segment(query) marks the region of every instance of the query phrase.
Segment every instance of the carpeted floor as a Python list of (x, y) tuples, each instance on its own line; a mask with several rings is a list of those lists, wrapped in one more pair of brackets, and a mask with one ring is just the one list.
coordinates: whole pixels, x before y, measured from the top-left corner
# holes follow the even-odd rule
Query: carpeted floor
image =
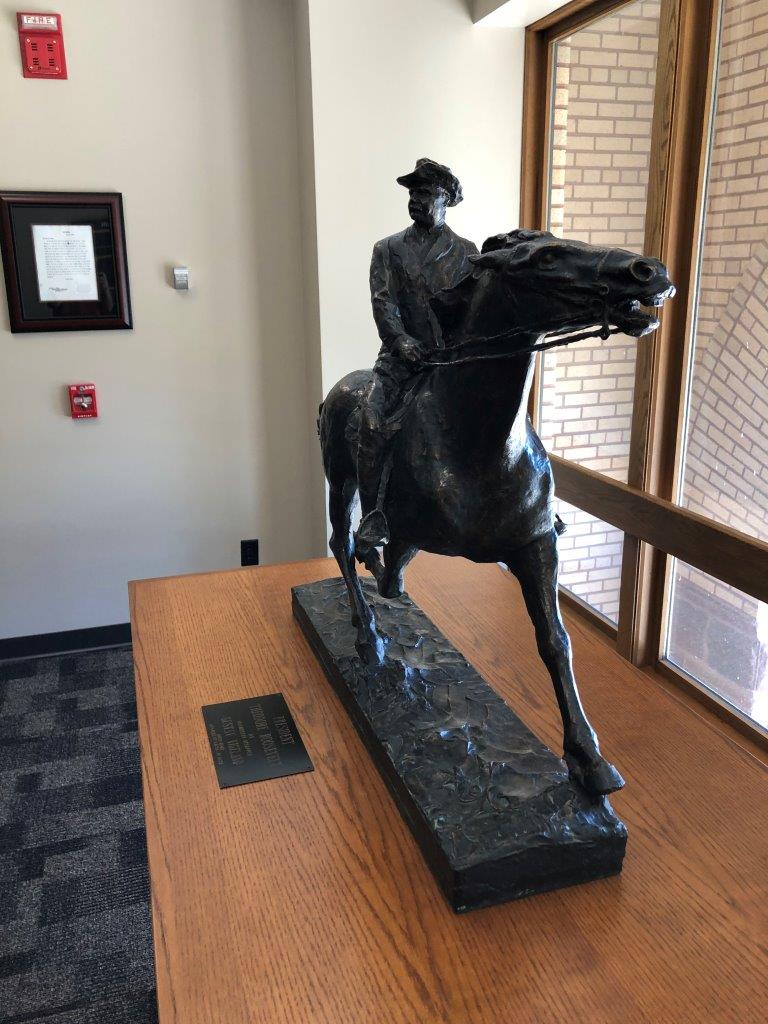
[(153, 1024), (157, 1021), (143, 806), (141, 796), (135, 698), (131, 650), (127, 647), (84, 654), (0, 663), (0, 1024)]

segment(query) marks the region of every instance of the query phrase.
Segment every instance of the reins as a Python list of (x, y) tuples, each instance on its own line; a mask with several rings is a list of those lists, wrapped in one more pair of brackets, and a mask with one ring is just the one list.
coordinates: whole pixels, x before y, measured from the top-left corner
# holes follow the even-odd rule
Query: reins
[[(445, 360), (429, 358), (421, 360), (414, 366), (415, 382), (407, 389), (394, 413), (389, 416), (384, 423), (391, 429), (404, 417), (410, 403), (421, 388), (424, 380), (423, 371), (431, 367), (460, 365), (483, 361), (512, 359), (558, 346), (565, 346), (581, 340), (598, 337), (605, 340), (612, 334), (620, 333), (620, 328), (610, 328), (608, 320), (608, 309), (606, 303), (603, 310), (603, 322), (601, 326), (572, 335), (568, 335), (566, 326), (550, 332), (544, 336), (550, 339), (525, 348), (509, 352), (474, 355)], [(488, 337), (467, 339), (463, 343), (438, 350), (445, 353), (463, 351), (468, 345), (493, 342), (498, 343), (530, 332), (519, 328), (515, 330)]]
[[(610, 335), (620, 333), (620, 329), (609, 327), (607, 302), (603, 298), (602, 323), (599, 328), (595, 328), (571, 335), (567, 334), (567, 327), (547, 332), (544, 337), (549, 339), (527, 347), (513, 351), (466, 356), (442, 360), (427, 358), (421, 361), (421, 366), (453, 366), (482, 361), (513, 359), (592, 338), (600, 338), (605, 341)], [(470, 338), (458, 345), (450, 346), (438, 351), (446, 353), (453, 351), (458, 352), (466, 349), (469, 345), (494, 342), (499, 343), (530, 332), (524, 329), (519, 328), (512, 331), (481, 338)], [(596, 276), (598, 280), (608, 253), (607, 250), (598, 263)], [(599, 289), (604, 296), (607, 288), (602, 284)], [(571, 317), (560, 320), (564, 325)]]
[[(421, 361), (426, 366), (453, 366), (482, 361), (511, 359), (558, 347), (563, 347), (579, 341), (594, 338), (600, 338), (605, 341), (610, 335), (620, 333), (620, 329), (602, 327), (598, 330), (591, 330), (564, 337), (555, 337), (550, 340), (510, 352), (493, 353), (469, 356), (446, 360), (438, 360), (430, 358)], [(457, 349), (465, 346), (456, 346)]]

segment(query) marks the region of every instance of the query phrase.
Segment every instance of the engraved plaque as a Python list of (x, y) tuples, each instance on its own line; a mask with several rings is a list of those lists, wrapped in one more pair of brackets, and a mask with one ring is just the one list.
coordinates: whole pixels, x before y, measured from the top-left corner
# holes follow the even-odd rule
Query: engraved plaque
[(282, 693), (268, 695), (204, 706), (202, 709), (220, 788), (224, 788), (311, 771), (313, 766)]

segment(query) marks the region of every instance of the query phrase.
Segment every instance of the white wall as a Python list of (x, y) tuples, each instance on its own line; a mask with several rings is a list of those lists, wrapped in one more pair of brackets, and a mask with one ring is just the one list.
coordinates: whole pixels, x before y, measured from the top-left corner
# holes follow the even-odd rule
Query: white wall
[[(309, 0), (293, 0), (299, 170), (301, 205), (301, 239), (303, 270), (303, 286), (304, 327), (307, 349), (308, 427), (310, 435), (310, 484), (312, 496), (326, 506), (326, 489), (316, 425), (319, 404), (323, 398), (321, 346), (320, 297), (318, 273), (317, 218), (317, 197), (316, 192), (314, 122), (310, 36)], [(328, 553), (326, 543), (331, 534), (326, 514), (320, 512), (315, 523), (320, 532), (319, 546), (324, 554)]]
[[(239, 565), (239, 539), (259, 536), (265, 561), (280, 561), (323, 552), (322, 496), (308, 484), (316, 444), (311, 435), (302, 296), (303, 281), (291, 6), (283, 0), (60, 0), (70, 76), (67, 82), (28, 81), (21, 77), (14, 4), (0, 0), (0, 184), (1, 188), (122, 191), (124, 198), (135, 331), (11, 335), (4, 292), (0, 294), (0, 375), (4, 405), (0, 417), (0, 637), (125, 622), (127, 579)], [(64, 410), (64, 385), (85, 379), (97, 383), (101, 418), (73, 423)], [(177, 294), (167, 284), (167, 267), (176, 260), (192, 266), (192, 293)]]
[(309, 0), (309, 13), (314, 129), (314, 150), (323, 389), (327, 391), (346, 371), (371, 365), (379, 348), (369, 300), (368, 270), (373, 242), (407, 226), (407, 193), (394, 179), (413, 168), (417, 157), (428, 156), (450, 165), (464, 183), (465, 202), (448, 213), (452, 228), (479, 243), (490, 234), (517, 226), (518, 218), (523, 56), (522, 29), (484, 30), (473, 25), (466, 0)]

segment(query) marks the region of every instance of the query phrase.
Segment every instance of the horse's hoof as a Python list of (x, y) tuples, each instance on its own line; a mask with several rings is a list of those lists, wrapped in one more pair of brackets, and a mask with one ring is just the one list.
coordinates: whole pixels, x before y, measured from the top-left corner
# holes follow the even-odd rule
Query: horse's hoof
[(386, 580), (383, 578), (377, 581), (377, 587), (379, 595), (387, 599), (397, 599), (403, 596), (403, 589), (401, 581), (394, 579)]
[(566, 753), (565, 760), (568, 767), (570, 776), (574, 779), (592, 796), (603, 796), (619, 790), (625, 785), (624, 779), (613, 765), (601, 758), (597, 762), (585, 763), (572, 754)]

